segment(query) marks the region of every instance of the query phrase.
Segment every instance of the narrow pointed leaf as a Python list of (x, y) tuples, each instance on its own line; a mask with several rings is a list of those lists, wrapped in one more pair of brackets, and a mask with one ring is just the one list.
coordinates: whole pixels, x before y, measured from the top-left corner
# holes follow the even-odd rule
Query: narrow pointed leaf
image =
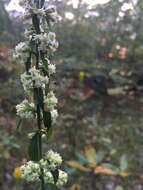
[(18, 131), (22, 123), (22, 119), (19, 119), (18, 124), (17, 122), (16, 130)]
[(31, 53), (30, 53), (28, 58), (27, 59), (25, 63), (26, 71), (28, 72), (30, 68), (31, 64)]
[(77, 152), (75, 154), (81, 164), (85, 164), (89, 163), (88, 159), (83, 155)]
[(32, 21), (35, 29), (38, 35), (40, 32), (39, 21), (37, 15), (33, 15), (32, 17)]
[(125, 171), (127, 168), (127, 162), (126, 155), (124, 155), (121, 157), (120, 164), (120, 169), (121, 171)]
[(96, 162), (95, 160), (96, 164), (98, 164), (102, 161), (104, 157), (104, 153), (102, 152), (100, 152), (96, 154)]
[(41, 88), (35, 88), (34, 91), (34, 99), (37, 104), (43, 109), (43, 92)]
[(40, 135), (38, 131), (32, 138), (30, 141), (28, 152), (29, 154), (29, 159), (35, 161), (39, 161), (40, 160), (40, 156), (39, 141)]
[(47, 132), (46, 137), (47, 135), (47, 140), (50, 140), (53, 134), (53, 127), (50, 127)]
[(52, 122), (51, 114), (52, 113), (48, 112), (43, 111), (43, 120), (44, 124), (47, 129), (50, 129)]
[(44, 6), (45, 0), (41, 0), (41, 4), (40, 2), (41, 5), (41, 8)]
[(55, 185), (56, 185), (57, 182), (59, 177), (59, 170), (57, 168), (55, 171), (51, 171), (51, 172), (53, 176)]
[(67, 161), (67, 164), (72, 167), (79, 169), (79, 170), (89, 172), (90, 170), (90, 169), (83, 166), (83, 165), (76, 161)]
[(95, 151), (94, 147), (86, 147), (85, 150), (85, 154), (88, 159), (90, 163), (95, 163), (96, 159), (96, 149)]
[(114, 172), (119, 173), (119, 169), (111, 164), (107, 163), (103, 163), (102, 165), (103, 167), (113, 171)]

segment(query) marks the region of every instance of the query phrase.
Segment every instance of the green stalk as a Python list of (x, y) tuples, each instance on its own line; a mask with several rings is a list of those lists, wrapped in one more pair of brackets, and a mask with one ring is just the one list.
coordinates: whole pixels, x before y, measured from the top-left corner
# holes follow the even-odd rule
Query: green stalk
[[(37, 103), (37, 122), (39, 133), (40, 133), (39, 138), (39, 143), (38, 141), (39, 147), (39, 157), (41, 160), (42, 156), (42, 145), (41, 130), (42, 126), (41, 128), (41, 121), (40, 108), (41, 110), (39, 103)], [(40, 34), (40, 27), (39, 20), (37, 16), (38, 15), (33, 15), (32, 20), (33, 24), (37, 34)], [(39, 69), (39, 65), (40, 53), (38, 49), (38, 44), (36, 44), (36, 69)], [(45, 186), (43, 173), (43, 169), (41, 167), (41, 177), (40, 175), (41, 183), (41, 190), (45, 190)], [(45, 1), (41, 0), (41, 3), (40, 0), (36, 0), (38, 1), (35, 1), (37, 8), (41, 8), (44, 4), (44, 2)], [(38, 97), (39, 92), (38, 94), (38, 89), (36, 91)]]
[[(38, 141), (39, 147), (39, 157), (42, 158), (42, 145), (41, 130), (41, 119), (40, 110), (40, 106), (38, 102), (37, 105), (37, 123), (40, 135), (39, 136), (39, 143)], [(36, 44), (36, 69), (39, 69), (39, 55), (38, 44)], [(41, 167), (41, 177), (40, 175), (41, 183), (41, 190), (45, 190), (44, 181), (43, 173), (43, 169)], [(38, 94), (38, 91), (37, 92)]]

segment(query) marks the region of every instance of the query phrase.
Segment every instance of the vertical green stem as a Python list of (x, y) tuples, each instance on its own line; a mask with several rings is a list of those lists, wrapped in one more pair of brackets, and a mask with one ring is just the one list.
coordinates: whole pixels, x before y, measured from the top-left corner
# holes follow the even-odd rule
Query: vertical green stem
[[(41, 130), (41, 119), (40, 110), (40, 106), (41, 105), (37, 104), (37, 123), (40, 135), (39, 136), (39, 157), (42, 158), (42, 145)], [(36, 69), (39, 69), (39, 58), (40, 56), (39, 55), (38, 44), (36, 44)], [(43, 169), (41, 169), (41, 177), (40, 175), (41, 183), (41, 190), (45, 190), (44, 181), (43, 173)], [(38, 95), (39, 93), (38, 92), (38, 88), (37, 91)]]
[[(39, 136), (39, 157), (42, 158), (42, 145), (41, 130), (41, 119), (40, 110), (40, 106), (38, 102), (37, 104), (37, 123), (40, 135)], [(35, 14), (32, 19), (33, 23), (34, 26), (37, 34), (41, 33), (40, 32), (39, 20), (37, 16)], [(36, 69), (39, 69), (39, 65), (40, 53), (38, 48), (38, 44), (36, 44)], [(41, 183), (41, 190), (45, 190), (44, 179), (43, 170), (41, 167), (41, 177), (40, 175)], [(38, 0), (34, 3), (36, 3), (37, 8), (40, 8), (40, 0)], [(37, 91), (38, 94), (36, 95), (40, 94), (38, 92), (38, 88)]]

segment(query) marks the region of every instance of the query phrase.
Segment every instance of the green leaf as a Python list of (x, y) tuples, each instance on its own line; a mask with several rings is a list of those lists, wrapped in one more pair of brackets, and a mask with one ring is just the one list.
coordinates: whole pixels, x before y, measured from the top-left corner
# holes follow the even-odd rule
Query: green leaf
[(96, 164), (100, 163), (103, 159), (104, 157), (104, 153), (102, 152), (100, 152), (96, 154), (96, 162), (95, 160)]
[(22, 123), (22, 119), (19, 119), (18, 124), (17, 122), (16, 130), (20, 130), (19, 129)]
[(43, 104), (43, 92), (41, 88), (34, 88), (34, 99), (37, 105), (38, 104), (43, 110), (44, 105)]
[(126, 155), (124, 155), (121, 157), (120, 164), (120, 169), (121, 171), (125, 171), (127, 168), (127, 162)]
[(41, 0), (41, 4), (40, 2), (41, 8), (44, 6), (45, 0)]
[(46, 137), (47, 135), (47, 140), (50, 140), (53, 134), (53, 127), (50, 127), (47, 131)]
[(90, 169), (85, 167), (80, 163), (76, 161), (72, 160), (70, 161), (65, 162), (70, 166), (78, 169), (82, 171), (89, 172), (90, 170)]
[(30, 53), (28, 58), (27, 59), (25, 63), (26, 71), (28, 72), (30, 68), (31, 64), (31, 53)]
[(44, 124), (47, 129), (50, 129), (52, 122), (51, 114), (52, 113), (48, 112), (43, 111), (43, 120)]
[(33, 15), (32, 17), (32, 21), (37, 34), (41, 33), (40, 32), (39, 21), (37, 15)]
[(40, 135), (38, 131), (32, 138), (30, 141), (29, 148), (28, 149), (29, 159), (35, 161), (39, 161), (41, 159), (40, 156), (40, 154), (39, 141)]
[(102, 165), (103, 167), (113, 171), (114, 172), (119, 173), (120, 172), (118, 168), (117, 168), (111, 164), (107, 163), (103, 163)]
[(55, 185), (56, 185), (57, 182), (59, 177), (59, 170), (57, 168), (55, 171), (51, 171), (51, 172), (53, 176)]
[(86, 147), (85, 150), (85, 154), (90, 163), (95, 163), (96, 157), (96, 149), (95, 151), (94, 147)]
[(75, 156), (76, 155), (78, 159), (81, 164), (85, 164), (89, 163), (88, 159), (83, 155), (77, 152), (75, 152)]
[(57, 186), (54, 184), (49, 184), (46, 186), (48, 190), (58, 190)]

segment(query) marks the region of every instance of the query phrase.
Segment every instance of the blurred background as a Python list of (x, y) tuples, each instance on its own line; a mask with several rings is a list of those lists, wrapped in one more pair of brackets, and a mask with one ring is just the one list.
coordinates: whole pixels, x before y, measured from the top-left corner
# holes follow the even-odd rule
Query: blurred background
[[(45, 151), (51, 148), (58, 152), (63, 156), (64, 162), (63, 166), (69, 175), (69, 180), (67, 185), (60, 190), (143, 190), (143, 96), (143, 0), (50, 0), (45, 3), (56, 6), (60, 16), (60, 20), (53, 29), (56, 33), (60, 45), (52, 61), (57, 65), (57, 73), (53, 80), (55, 80), (56, 93), (59, 101), (58, 105), (59, 117), (55, 126), (55, 132), (48, 145), (45, 140), (44, 147)], [(16, 125), (18, 121), (16, 114), (15, 106), (23, 100), (24, 94), (19, 78), (20, 74), (24, 72), (24, 66), (13, 61), (12, 54), (13, 49), (16, 44), (24, 39), (23, 34), (27, 24), (22, 22), (19, 17), (24, 10), (18, 6), (18, 0), (0, 0), (0, 190), (33, 190), (38, 189), (36, 184), (27, 184), (13, 175), (14, 168), (19, 167), (27, 158), (27, 149), (29, 141), (27, 133), (32, 132), (36, 124), (30, 121), (24, 121), (22, 127), (16, 132)], [(122, 170), (117, 174), (115, 170)]]

